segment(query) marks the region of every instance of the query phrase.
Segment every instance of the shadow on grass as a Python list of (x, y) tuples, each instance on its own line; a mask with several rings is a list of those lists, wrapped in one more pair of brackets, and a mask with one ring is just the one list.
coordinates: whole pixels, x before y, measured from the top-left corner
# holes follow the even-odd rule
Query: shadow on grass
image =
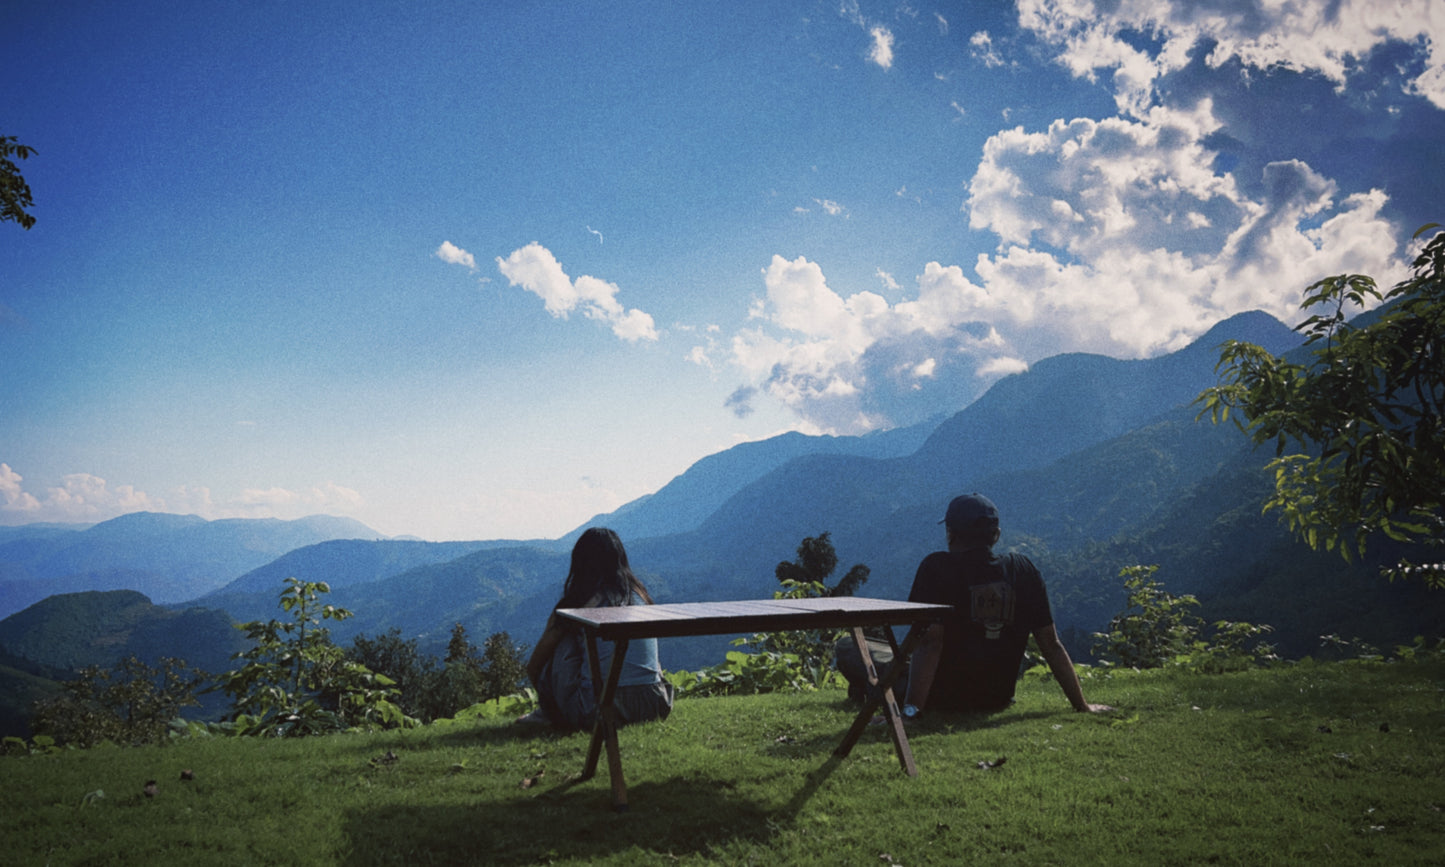
[(771, 808), (729, 791), (727, 787), (701, 776), (639, 781), (629, 786), (630, 812), (612, 812), (605, 771), (587, 785), (569, 783), (535, 795), (521, 794), (504, 800), (442, 806), (393, 805), (355, 811), (347, 816), (343, 827), (351, 849), (344, 859), (347, 864), (534, 864), (563, 859), (596, 860), (634, 852), (676, 856), (702, 855), (736, 842), (763, 842), (788, 825), (837, 766), (839, 759), (831, 756), (822, 768), (808, 775), (793, 798), (782, 808)]
[[(557, 860), (630, 859), (629, 853), (711, 857), (740, 843), (764, 843), (791, 825), (843, 763), (854, 760), (834, 754), (857, 708), (842, 705), (838, 728), (798, 737), (781, 737), (761, 749), (769, 759), (792, 759), (809, 768), (784, 788), (786, 803), (736, 791), (734, 782), (683, 767), (665, 779), (628, 775), (629, 812), (613, 812), (605, 755), (595, 776), (589, 780), (572, 779), (544, 789), (478, 797), (469, 803), (437, 805), (391, 804), (354, 810), (345, 819), (344, 827), (350, 850), (343, 859), (349, 864), (534, 864)], [(450, 732), (433, 739), (433, 744), (478, 746), (485, 743), (575, 740), (579, 771), (586, 737), (549, 731), (508, 727)], [(938, 714), (907, 727), (910, 738), (1005, 726), (1050, 713), (1034, 711), (997, 714)], [(869, 726), (859, 744), (889, 742), (885, 726)], [(627, 768), (628, 748), (623, 748), (623, 765)]]

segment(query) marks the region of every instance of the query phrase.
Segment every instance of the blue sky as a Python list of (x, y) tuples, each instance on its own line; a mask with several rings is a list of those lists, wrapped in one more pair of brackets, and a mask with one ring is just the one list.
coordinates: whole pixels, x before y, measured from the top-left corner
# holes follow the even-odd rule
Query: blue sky
[(382, 532), (442, 539), (551, 537), (659, 487), (704, 455), (788, 430), (856, 435), (958, 411), (1000, 377), (1061, 351), (1143, 358), (1179, 348), (1227, 315), (1260, 308), (1293, 323), (1302, 288), (1324, 276), (1353, 271), (1399, 281), (1416, 227), (1445, 217), (1445, 8), (1435, 0), (1329, 3), (1037, 0), (1009, 3), (730, 2), (572, 3), (335, 3), (311, 2), (7, 3), (0, 10), (0, 129), (38, 152), (20, 165), (35, 195), (34, 229), (0, 223), (0, 524), (102, 520), (139, 509), (228, 517), (353, 516)]

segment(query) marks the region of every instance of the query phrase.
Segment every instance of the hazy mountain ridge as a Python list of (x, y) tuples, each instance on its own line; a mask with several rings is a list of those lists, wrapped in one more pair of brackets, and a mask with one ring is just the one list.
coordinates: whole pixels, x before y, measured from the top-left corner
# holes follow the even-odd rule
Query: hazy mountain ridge
[(338, 538), (385, 539), (383, 535), (352, 519), (319, 515), (290, 521), (275, 519), (226, 519), (211, 521), (195, 516), (138, 512), (75, 531), (49, 529), (28, 534), (15, 533), (10, 541), (0, 543), (0, 618), (57, 593), (123, 589), (137, 590), (159, 603), (178, 603), (200, 596), (299, 547)]

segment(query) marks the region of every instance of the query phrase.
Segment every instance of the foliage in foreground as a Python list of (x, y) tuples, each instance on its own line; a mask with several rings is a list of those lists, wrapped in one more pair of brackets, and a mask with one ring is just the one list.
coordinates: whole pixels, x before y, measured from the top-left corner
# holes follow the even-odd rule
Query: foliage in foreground
[[(1428, 242), (1413, 263), (1414, 276), (1382, 294), (1371, 277), (1355, 274), (1326, 278), (1307, 288), (1302, 309), (1319, 309), (1298, 326), (1314, 349), (1309, 366), (1290, 363), (1255, 345), (1239, 341), (1226, 341), (1220, 359), (1221, 384), (1203, 391), (1196, 401), (1215, 422), (1227, 420), (1235, 410), (1248, 421), (1233, 420), (1258, 443), (1275, 441), (1278, 458), (1269, 465), (1275, 475), (1275, 494), (1267, 502), (1310, 547), (1337, 550), (1348, 560), (1364, 554), (1366, 543), (1376, 532), (1398, 542), (1437, 544), (1445, 537), (1445, 325), (1445, 231)], [(1420, 578), (1431, 586), (1445, 587), (1445, 563), (1418, 565), (1404, 560), (1385, 574)], [(1347, 321), (1345, 305), (1362, 308), (1370, 301), (1385, 301), (1381, 316), (1360, 328)], [(1439, 227), (1432, 223), (1418, 230), (1417, 238)]]
[(0, 222), (13, 221), (28, 230), (35, 224), (36, 218), (25, 209), (33, 207), (32, 193), (17, 165), (11, 160), (12, 156), (24, 160), (35, 154), (34, 148), (21, 144), (16, 136), (0, 136)]
[(668, 721), (624, 728), (619, 735), (632, 809), (613, 813), (605, 764), (591, 781), (574, 781), (589, 745), (587, 735), (523, 731), (493, 717), (387, 732), (339, 734), (307, 739), (189, 739), (164, 747), (89, 750), (8, 760), (0, 801), (9, 863), (382, 864), (961, 864), (1435, 864), (1445, 839), (1445, 663), (1437, 652), (1408, 662), (1303, 663), (1207, 678), (1179, 669), (1086, 671), (1088, 692), (1120, 709), (1113, 717), (1073, 714), (1046, 677), (1024, 679), (1016, 706), (994, 716), (940, 715), (908, 729), (920, 776), (904, 776), (882, 728), (870, 728), (848, 759), (831, 755), (854, 713), (840, 690), (680, 701)]
[(233, 699), (234, 733), (276, 736), (299, 736), (342, 730), (357, 726), (397, 726), (408, 721), (393, 700), (397, 692), (392, 680), (351, 659), (332, 641), (323, 621), (346, 619), (352, 612), (322, 602), (320, 597), (331, 588), (324, 582), (305, 582), (288, 577), (279, 606), (292, 617), (288, 620), (255, 621), (240, 625), (255, 646), (237, 655), (245, 664), (220, 677), (218, 686)]

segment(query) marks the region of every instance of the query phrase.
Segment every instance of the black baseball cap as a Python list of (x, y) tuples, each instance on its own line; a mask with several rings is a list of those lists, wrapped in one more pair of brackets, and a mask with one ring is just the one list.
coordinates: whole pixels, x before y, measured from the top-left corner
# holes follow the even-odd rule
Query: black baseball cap
[(979, 523), (986, 523), (996, 526), (999, 521), (997, 508), (992, 501), (977, 492), (954, 498), (948, 506), (945, 517), (941, 522), (953, 528), (963, 528)]

